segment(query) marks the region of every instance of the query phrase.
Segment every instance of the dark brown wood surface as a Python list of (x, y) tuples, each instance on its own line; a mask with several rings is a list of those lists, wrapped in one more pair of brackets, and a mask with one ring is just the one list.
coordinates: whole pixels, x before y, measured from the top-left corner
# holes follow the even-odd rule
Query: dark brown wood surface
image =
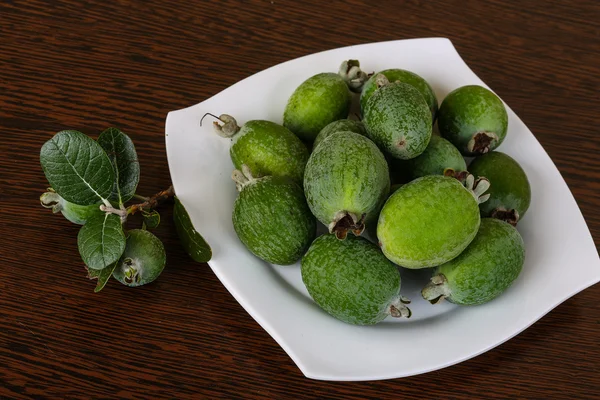
[(600, 398), (600, 284), (563, 303), (522, 334), (495, 349), (464, 363), (424, 375), (397, 380), (351, 383), (322, 382), (306, 379), (285, 353), (233, 299), (207, 265), (193, 263), (181, 249), (168, 210), (157, 233), (166, 244), (169, 266), (154, 284), (131, 290), (112, 280), (101, 294), (93, 294), (93, 281), (88, 281), (76, 245), (77, 227), (39, 206), (38, 198), (47, 185), (39, 164), (39, 148), (53, 133), (69, 127), (95, 136), (106, 127), (119, 126), (133, 138), (138, 150), (142, 174), (140, 193), (149, 195), (170, 185), (163, 134), (166, 112), (200, 102), (253, 73), (292, 58), (345, 45), (406, 38), (438, 36), (449, 37), (471, 68), (515, 110), (537, 137), (565, 177), (582, 210), (597, 245), (600, 241), (600, 24), (600, 3), (596, 0), (562, 1), (361, 1), (326, 2), (322, 1), (79, 1), (3, 0), (0, 4), (0, 350), (0, 398), (155, 398), (333, 398)]

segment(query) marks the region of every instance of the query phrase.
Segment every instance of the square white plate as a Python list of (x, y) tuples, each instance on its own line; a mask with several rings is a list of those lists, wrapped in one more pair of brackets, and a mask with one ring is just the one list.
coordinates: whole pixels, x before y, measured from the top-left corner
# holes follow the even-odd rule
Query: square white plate
[(532, 203), (528, 212), (518, 227), (526, 244), (526, 261), (522, 274), (511, 288), (499, 298), (483, 306), (461, 308), (448, 303), (433, 306), (420, 297), (420, 290), (429, 278), (430, 271), (402, 271), (403, 294), (412, 299), (413, 318), (406, 320), (387, 319), (378, 325), (369, 327), (352, 326), (332, 318), (313, 303), (302, 283), (299, 264), (285, 267), (270, 265), (254, 257), (237, 238), (231, 222), (231, 211), (237, 192), (230, 177), (233, 167), (229, 155), (230, 142), (214, 134), (210, 121), (200, 126), (200, 119), (206, 113), (234, 115), (240, 125), (251, 119), (265, 119), (280, 123), (288, 97), (301, 82), (315, 74), (327, 71), (335, 72), (344, 59), (358, 59), (366, 72), (401, 67), (419, 74), (431, 84), (440, 102), (448, 92), (462, 85), (475, 84), (486, 86), (466, 65), (448, 39), (428, 38), (358, 45), (317, 53), (277, 65), (239, 82), (200, 104), (169, 113), (166, 123), (166, 144), (171, 177), (177, 194), (189, 212), (195, 227), (213, 247), (213, 258), (209, 263), (215, 274), (246, 311), (280, 344), (307, 377), (326, 380), (368, 380), (404, 377), (443, 368), (478, 355), (515, 336), (569, 297), (600, 281), (600, 260), (593, 240), (575, 200), (554, 164), (524, 123), (508, 107), (509, 127), (507, 138), (499, 149), (517, 159), (531, 180)]

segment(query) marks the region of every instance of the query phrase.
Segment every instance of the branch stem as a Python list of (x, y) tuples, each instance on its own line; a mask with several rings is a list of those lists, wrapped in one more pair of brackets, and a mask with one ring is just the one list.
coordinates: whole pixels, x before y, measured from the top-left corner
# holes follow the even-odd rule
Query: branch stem
[(148, 198), (143, 202), (138, 204), (130, 205), (126, 210), (126, 214), (133, 214), (139, 211), (147, 209), (151, 209), (157, 207), (159, 204), (175, 195), (175, 191), (172, 185), (167, 189), (159, 192)]

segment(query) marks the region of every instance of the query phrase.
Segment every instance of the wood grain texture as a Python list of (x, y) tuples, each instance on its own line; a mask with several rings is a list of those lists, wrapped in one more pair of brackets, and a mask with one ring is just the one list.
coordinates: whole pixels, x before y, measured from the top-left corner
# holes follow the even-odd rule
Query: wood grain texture
[(167, 244), (168, 268), (154, 284), (131, 290), (112, 280), (100, 294), (93, 294), (94, 282), (88, 281), (75, 244), (78, 227), (40, 207), (37, 199), (47, 186), (39, 164), (39, 147), (59, 129), (78, 129), (95, 137), (106, 127), (117, 126), (133, 137), (141, 164), (140, 194), (151, 194), (170, 185), (163, 137), (165, 113), (202, 101), (251, 74), (291, 58), (346, 45), (404, 38), (438, 36), (449, 37), (471, 68), (503, 98), (525, 122), (552, 157), (575, 195), (597, 244), (600, 240), (600, 139), (597, 123), (600, 87), (600, 2), (594, 0), (562, 1), (378, 1), (182, 1), (79, 1), (3, 0), (0, 5), (0, 238), (0, 399), (139, 398), (278, 398), (376, 398), (600, 398), (600, 285), (588, 289), (556, 308), (524, 333), (493, 350), (461, 364), (421, 376), (386, 381), (351, 383), (322, 382), (305, 379), (286, 354), (234, 300), (207, 266), (192, 262), (179, 246), (169, 210), (156, 234)]

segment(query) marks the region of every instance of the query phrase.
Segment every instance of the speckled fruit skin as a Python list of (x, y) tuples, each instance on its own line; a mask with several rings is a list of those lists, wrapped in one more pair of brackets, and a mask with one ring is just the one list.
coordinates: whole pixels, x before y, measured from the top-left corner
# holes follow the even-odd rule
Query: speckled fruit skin
[(351, 93), (342, 77), (334, 73), (322, 73), (311, 77), (302, 83), (293, 93), (289, 99), (284, 112), (284, 125), (301, 139), (308, 141), (313, 141), (321, 130), (330, 123), (347, 117), (351, 106)]
[(383, 252), (391, 261), (406, 268), (415, 269), (437, 266), (459, 255), (475, 237), (480, 223), (480, 215), (477, 203), (473, 195), (456, 179), (437, 175), (430, 175), (415, 180), (397, 189), (387, 200), (380, 214), (377, 227), (377, 237)]
[(313, 149), (317, 147), (319, 143), (332, 134), (337, 132), (346, 131), (354, 132), (360, 134), (364, 136), (366, 135), (366, 131), (362, 122), (348, 119), (344, 119), (342, 120), (334, 121), (323, 128), (319, 133), (315, 139), (313, 145)]
[(254, 255), (272, 264), (285, 265), (293, 264), (300, 259), (316, 235), (316, 222), (308, 207), (301, 187), (289, 178), (273, 177), (269, 176), (253, 180), (243, 188), (234, 204), (232, 220), (234, 228), (240, 240)]
[(399, 81), (410, 85), (419, 91), (425, 100), (431, 112), (432, 117), (432, 121), (435, 121), (438, 109), (438, 102), (435, 94), (433, 90), (426, 80), (414, 73), (403, 69), (388, 69), (372, 75), (363, 86), (360, 98), (361, 111), (364, 110), (367, 101), (377, 89), (375, 78), (377, 74), (382, 74), (391, 82)]
[(486, 217), (490, 216), (495, 209), (499, 208), (507, 210), (514, 209), (518, 212), (520, 220), (528, 209), (531, 201), (531, 189), (527, 176), (517, 161), (503, 153), (495, 151), (481, 156), (472, 161), (469, 167), (469, 171), (476, 177), (482, 176), (487, 178), (490, 182), (491, 186), (487, 193), (491, 194), (489, 200), (479, 205), (482, 215)]
[(376, 245), (361, 237), (350, 236), (343, 240), (338, 240), (334, 235), (328, 234), (319, 237), (315, 240), (302, 260), (301, 272), (303, 281), (310, 295), (319, 306), (331, 315), (340, 320), (351, 324), (364, 325), (376, 324), (385, 318), (390, 304), (399, 297), (401, 280), (397, 267), (387, 259)]
[(306, 167), (304, 181), (304, 189), (310, 209), (320, 222), (328, 226), (340, 211), (346, 211), (354, 214), (359, 217), (366, 213), (365, 223), (375, 219), (389, 191), (390, 183), (387, 163), (382, 153), (372, 141), (365, 137), (353, 132), (337, 132), (325, 139), (312, 153)]
[(438, 267), (434, 274), (442, 274), (446, 277), (450, 291), (450, 296), (446, 297), (451, 302), (462, 305), (477, 305), (485, 303), (499, 296), (512, 284), (519, 275), (523, 267), (525, 256), (525, 249), (523, 239), (517, 230), (506, 222), (490, 218), (483, 218), (478, 234), (465, 251), (456, 258)]
[(369, 137), (382, 149), (395, 158), (404, 159), (411, 159), (421, 154), (426, 148), (432, 135), (432, 120), (429, 108), (419, 91), (409, 84), (401, 83), (391, 83), (376, 90), (367, 101), (364, 110), (363, 122)]
[(255, 177), (271, 175), (276, 176), (288, 176), (300, 184), (303, 179), (304, 170), (309, 154), (308, 150), (301, 140), (284, 126), (266, 120), (252, 120), (243, 125), (239, 132), (233, 136), (230, 155), (235, 168), (241, 170), (243, 164), (247, 165)]
[(445, 139), (437, 136), (432, 136), (429, 144), (423, 153), (416, 158), (406, 161), (410, 174), (412, 180), (423, 176), (432, 175), (443, 175), (445, 169), (450, 168), (456, 171), (466, 171), (467, 167), (464, 158), (455, 146)]
[(477, 85), (468, 85), (456, 89), (448, 94), (441, 104), (438, 114), (438, 125), (441, 135), (455, 145), (463, 155), (470, 156), (479, 155), (468, 150), (468, 143), (476, 133), (483, 131), (496, 133), (498, 140), (492, 143), (489, 150), (497, 148), (504, 140), (507, 132), (508, 122), (507, 112), (501, 100), (492, 92), (487, 89)]
[[(162, 242), (153, 234), (146, 230), (136, 229), (127, 231), (127, 238), (125, 250), (119, 261), (113, 273), (113, 277), (123, 284), (132, 287), (139, 286), (150, 283), (156, 279), (162, 272), (166, 263), (166, 253)], [(127, 267), (127, 260), (130, 260), (133, 266), (138, 267), (139, 281), (127, 282), (125, 278), (124, 271)]]

